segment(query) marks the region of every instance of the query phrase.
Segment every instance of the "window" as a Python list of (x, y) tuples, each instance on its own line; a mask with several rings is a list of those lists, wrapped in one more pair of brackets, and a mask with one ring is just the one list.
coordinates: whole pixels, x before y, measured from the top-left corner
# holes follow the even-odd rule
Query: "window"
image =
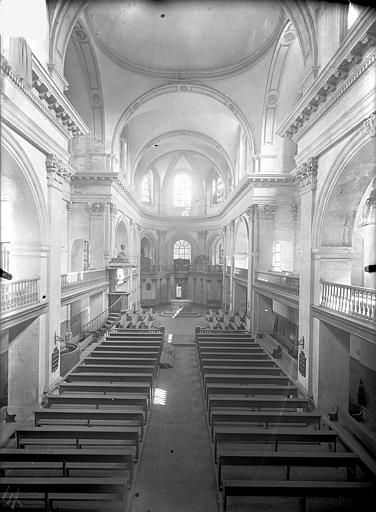
[(281, 271), (281, 260), (280, 247), (280, 243), (278, 242), (273, 245), (273, 250), (272, 269), (274, 271)]
[(173, 251), (173, 259), (176, 260), (191, 260), (191, 246), (187, 241), (183, 240), (180, 240), (175, 243)]
[(213, 191), (213, 204), (217, 204), (223, 201), (224, 199), (224, 184), (223, 180), (221, 176), (218, 176), (213, 179), (213, 185), (212, 183)]
[(187, 208), (191, 206), (191, 181), (190, 177), (186, 174), (180, 174), (175, 177), (174, 181), (173, 190), (173, 207), (183, 207)]
[(349, 2), (348, 13), (348, 17), (347, 22), (348, 20), (347, 28), (350, 29), (358, 17), (360, 13), (360, 6), (353, 4), (355, 3)]
[(176, 298), (182, 298), (182, 287), (181, 283), (178, 282), (176, 285)]
[(150, 169), (144, 176), (142, 181), (141, 194), (141, 200), (144, 202), (151, 203), (153, 198), (153, 173)]

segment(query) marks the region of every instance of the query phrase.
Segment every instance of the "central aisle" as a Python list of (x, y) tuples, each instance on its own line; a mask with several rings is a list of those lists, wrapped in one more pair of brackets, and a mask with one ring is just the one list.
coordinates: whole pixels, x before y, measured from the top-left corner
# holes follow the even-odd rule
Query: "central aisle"
[[(194, 342), (194, 327), (199, 323), (196, 319), (160, 320), (166, 326), (166, 336), (170, 333), (174, 334), (175, 363), (172, 369), (160, 369), (156, 392), (158, 397), (152, 407), (149, 427), (145, 439), (138, 472), (134, 488), (131, 512), (215, 512), (219, 510), (211, 453), (198, 367)], [(179, 343), (179, 335), (179, 333), (184, 332), (184, 345)]]

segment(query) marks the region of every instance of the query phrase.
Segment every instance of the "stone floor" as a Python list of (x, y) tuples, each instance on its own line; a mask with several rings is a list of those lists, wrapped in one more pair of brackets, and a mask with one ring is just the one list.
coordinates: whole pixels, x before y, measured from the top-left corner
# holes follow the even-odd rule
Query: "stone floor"
[(211, 448), (204, 410), (204, 405), (197, 363), (196, 352), (194, 344), (194, 328), (197, 322), (196, 318), (184, 318), (178, 319), (163, 318), (160, 323), (166, 327), (166, 335), (172, 332), (175, 349), (175, 363), (173, 369), (161, 369), (158, 377), (155, 402), (152, 407), (149, 426), (146, 436), (133, 493), (133, 500), (130, 508), (130, 512), (215, 512), (219, 511), (214, 471), (211, 454)]

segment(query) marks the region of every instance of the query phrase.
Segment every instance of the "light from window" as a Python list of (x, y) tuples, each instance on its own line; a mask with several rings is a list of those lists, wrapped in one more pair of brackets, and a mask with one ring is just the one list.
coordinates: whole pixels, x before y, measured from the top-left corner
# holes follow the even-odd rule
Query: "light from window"
[(191, 181), (190, 177), (186, 174), (180, 174), (175, 177), (174, 181), (173, 194), (173, 203), (174, 207), (183, 207), (187, 208), (191, 206)]
[(281, 271), (281, 260), (280, 247), (280, 243), (278, 242), (274, 244), (273, 249), (272, 268), (273, 271)]
[(221, 176), (218, 176), (213, 179), (213, 203), (217, 204), (223, 201), (224, 197), (224, 184), (223, 180)]
[(358, 17), (360, 13), (359, 6), (355, 5), (354, 4), (354, 3), (349, 2), (348, 15), (348, 29), (350, 29)]
[(141, 194), (141, 200), (144, 202), (151, 203), (152, 201), (153, 185), (153, 173), (150, 169), (145, 175), (142, 181)]
[(173, 251), (173, 259), (176, 260), (191, 260), (191, 245), (185, 240), (180, 240), (175, 243)]
[(182, 285), (179, 283), (177, 283), (176, 286), (176, 298), (182, 298)]

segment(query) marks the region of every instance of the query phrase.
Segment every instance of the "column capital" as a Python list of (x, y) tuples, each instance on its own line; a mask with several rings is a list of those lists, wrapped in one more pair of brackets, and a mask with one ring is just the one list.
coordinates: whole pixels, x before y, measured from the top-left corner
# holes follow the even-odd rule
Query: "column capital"
[(96, 201), (98, 202), (94, 202), (89, 205), (90, 215), (96, 217), (100, 217), (104, 215), (106, 203), (104, 202)]
[(257, 205), (253, 204), (254, 205), (251, 205), (246, 209), (245, 213), (251, 222), (254, 218), (256, 213)]
[(65, 181), (69, 183), (71, 179), (75, 172), (73, 168), (59, 159), (53, 154), (46, 154), (46, 165), (48, 185), (61, 187)]
[(376, 135), (376, 117), (375, 113), (373, 113), (363, 121), (363, 125), (367, 132), (371, 137), (375, 137)]
[(69, 214), (73, 209), (73, 202), (71, 201), (66, 201), (66, 208)]
[(259, 216), (261, 219), (268, 220), (273, 220), (276, 212), (277, 210), (277, 205), (261, 204), (257, 204)]
[(108, 207), (111, 218), (111, 219), (115, 219), (119, 210), (116, 204), (111, 202), (108, 202)]
[(293, 182), (299, 186), (300, 192), (301, 194), (308, 191), (312, 191), (316, 190), (317, 184), (318, 161), (318, 157), (311, 157), (299, 167), (297, 169), (293, 178)]

